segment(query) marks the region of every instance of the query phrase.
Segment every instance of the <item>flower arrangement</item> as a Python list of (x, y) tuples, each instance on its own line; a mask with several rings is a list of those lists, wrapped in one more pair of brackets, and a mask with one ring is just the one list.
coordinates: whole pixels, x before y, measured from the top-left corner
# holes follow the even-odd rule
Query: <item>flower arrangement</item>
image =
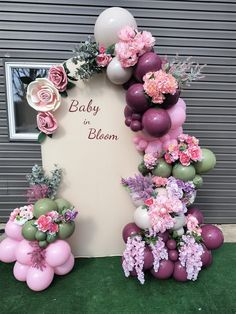
[(33, 217), (33, 206), (32, 204), (21, 207), (17, 208), (16, 208), (12, 211), (10, 215), (9, 220), (14, 222), (15, 223), (19, 225), (24, 225), (27, 221), (32, 219)]

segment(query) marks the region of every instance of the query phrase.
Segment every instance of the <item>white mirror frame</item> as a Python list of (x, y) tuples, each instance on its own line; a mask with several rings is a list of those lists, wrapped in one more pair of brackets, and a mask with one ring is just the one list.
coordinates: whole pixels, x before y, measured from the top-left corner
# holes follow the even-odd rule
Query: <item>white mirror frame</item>
[(12, 141), (36, 141), (38, 137), (38, 133), (17, 133), (16, 130), (14, 106), (13, 95), (12, 90), (13, 92), (12, 83), (12, 69), (15, 68), (49, 68), (53, 65), (50, 63), (46, 63), (24, 62), (5, 62), (5, 67), (6, 89), (6, 96), (8, 116), (8, 120), (9, 140)]

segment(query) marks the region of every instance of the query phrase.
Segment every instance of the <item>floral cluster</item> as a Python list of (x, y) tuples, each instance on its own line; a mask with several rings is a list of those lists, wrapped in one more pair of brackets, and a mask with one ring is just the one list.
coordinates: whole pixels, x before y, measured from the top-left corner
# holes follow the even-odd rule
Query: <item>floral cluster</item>
[(155, 272), (158, 272), (160, 263), (160, 261), (164, 259), (167, 260), (168, 260), (168, 255), (167, 250), (165, 246), (165, 244), (161, 238), (158, 238), (155, 244), (153, 243), (150, 244), (150, 245), (154, 259), (153, 268)]
[(188, 214), (186, 218), (186, 223), (187, 229), (189, 233), (194, 235), (201, 236), (202, 230), (196, 217), (190, 214)]
[(180, 261), (182, 266), (186, 268), (187, 275), (187, 279), (192, 280), (196, 280), (200, 271), (202, 267), (201, 255), (203, 254), (203, 248), (201, 244), (197, 243), (194, 237), (190, 235), (183, 235), (180, 243), (179, 254), (179, 259)]
[(105, 47), (101, 45), (99, 48), (99, 52), (97, 56), (96, 57), (96, 61), (98, 66), (102, 67), (106, 67), (111, 62), (112, 58), (111, 54), (107, 53), (106, 49)]
[(32, 219), (33, 217), (33, 206), (32, 204), (21, 207), (17, 208), (16, 208), (11, 212), (10, 217), (9, 219), (15, 223), (19, 225), (24, 225), (27, 221)]
[(138, 30), (133, 28), (128, 25), (120, 30), (118, 35), (119, 41), (115, 46), (115, 53), (123, 68), (134, 66), (137, 62), (139, 57), (143, 55), (146, 52), (151, 51), (155, 43), (155, 40), (151, 33), (146, 31), (139, 32)]
[(161, 104), (164, 102), (166, 93), (167, 94), (175, 94), (178, 88), (178, 83), (174, 76), (173, 75), (162, 70), (158, 70), (160, 71), (152, 72), (148, 72), (148, 73), (144, 75), (143, 80), (144, 82), (143, 87), (145, 92), (151, 99), (152, 103), (157, 104)]
[(152, 170), (155, 166), (157, 161), (157, 157), (150, 153), (146, 153), (144, 156), (144, 159), (143, 159), (145, 167), (150, 170)]
[(196, 137), (188, 135), (189, 134), (183, 134), (179, 135), (177, 139), (178, 139), (177, 143), (174, 143), (170, 144), (165, 154), (164, 155), (165, 161), (170, 164), (174, 163), (174, 162), (178, 161), (184, 166), (189, 166), (192, 162), (196, 162), (201, 160), (202, 158), (202, 151), (199, 145), (199, 141)]

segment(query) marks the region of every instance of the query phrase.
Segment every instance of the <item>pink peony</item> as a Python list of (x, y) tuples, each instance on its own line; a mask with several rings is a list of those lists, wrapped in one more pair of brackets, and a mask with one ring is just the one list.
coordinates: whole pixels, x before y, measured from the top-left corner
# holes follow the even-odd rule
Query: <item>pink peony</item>
[(166, 178), (161, 177), (157, 176), (154, 176), (152, 179), (153, 183), (158, 187), (165, 186), (167, 185), (168, 179)]
[(68, 83), (68, 80), (67, 75), (63, 66), (64, 65), (55, 65), (57, 66), (53, 66), (49, 69), (48, 78), (60, 92), (61, 92), (65, 91)]
[(124, 27), (119, 31), (118, 36), (121, 41), (128, 42), (134, 38), (136, 34), (135, 29), (130, 26), (126, 26)]
[(188, 148), (188, 153), (190, 157), (193, 161), (198, 161), (202, 159), (202, 151), (200, 147), (198, 146), (192, 146)]
[(202, 230), (199, 226), (197, 218), (190, 214), (186, 216), (187, 227), (188, 231), (193, 232), (199, 235), (201, 235)]
[(102, 53), (101, 53), (97, 55), (96, 60), (97, 65), (101, 67), (105, 67), (111, 62), (112, 58), (110, 54)]
[(180, 162), (183, 166), (189, 166), (191, 161), (191, 159), (187, 152), (180, 152), (179, 156), (181, 157), (179, 158)]
[(50, 229), (52, 222), (52, 221), (51, 217), (45, 215), (41, 215), (36, 222), (37, 227), (39, 231), (46, 232)]
[(48, 134), (52, 134), (56, 131), (57, 127), (58, 127), (57, 122), (54, 116), (49, 112), (41, 112), (37, 114), (37, 125), (39, 130), (44, 133), (48, 135)]

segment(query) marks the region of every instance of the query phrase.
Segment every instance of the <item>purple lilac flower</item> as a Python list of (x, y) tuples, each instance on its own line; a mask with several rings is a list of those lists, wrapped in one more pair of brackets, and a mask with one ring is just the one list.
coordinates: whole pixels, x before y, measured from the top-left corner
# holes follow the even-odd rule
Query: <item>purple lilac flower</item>
[(183, 193), (182, 184), (177, 180), (173, 177), (169, 177), (171, 178), (168, 178), (167, 188), (168, 196), (171, 197), (177, 197), (178, 199), (182, 199), (183, 195)]
[(197, 278), (200, 271), (202, 267), (201, 255), (203, 254), (203, 249), (202, 245), (197, 243), (192, 235), (184, 235), (182, 236), (182, 240), (180, 243), (179, 255), (179, 259), (181, 263), (182, 266), (186, 268), (187, 275), (187, 279), (195, 281)]
[(156, 242), (155, 244), (150, 244), (151, 250), (152, 248), (152, 252), (154, 259), (154, 264), (153, 262), (154, 271), (158, 273), (160, 261), (164, 259), (168, 260), (168, 255), (166, 247), (165, 249), (165, 244), (161, 238), (159, 238)]
[(131, 271), (135, 270), (137, 274), (137, 277), (141, 284), (145, 284), (143, 283), (145, 282), (143, 269), (144, 261), (144, 257), (145, 241), (143, 241), (141, 236), (138, 235), (133, 237), (129, 237), (126, 244), (126, 248), (123, 254), (123, 261), (122, 266), (126, 277), (128, 277), (129, 276)]
[(67, 223), (68, 222), (75, 220), (76, 217), (78, 213), (79, 212), (73, 209), (72, 210), (68, 209), (64, 214), (64, 219)]

